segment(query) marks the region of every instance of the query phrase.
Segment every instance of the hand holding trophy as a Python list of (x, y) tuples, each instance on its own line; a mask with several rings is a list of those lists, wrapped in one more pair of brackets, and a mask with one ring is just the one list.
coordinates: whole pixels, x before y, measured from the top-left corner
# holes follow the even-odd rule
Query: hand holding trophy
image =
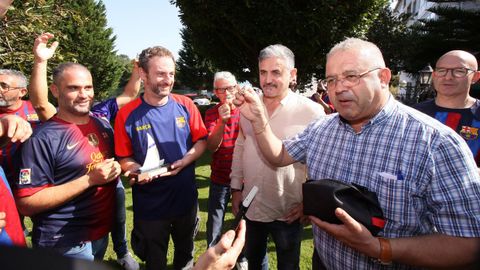
[(129, 178), (134, 178), (136, 183), (141, 182), (147, 179), (152, 179), (157, 177), (169, 171), (171, 167), (168, 163), (164, 163), (164, 159), (160, 159), (160, 156), (155, 142), (150, 134), (147, 134), (148, 145), (147, 152), (144, 163), (139, 169), (129, 174)]

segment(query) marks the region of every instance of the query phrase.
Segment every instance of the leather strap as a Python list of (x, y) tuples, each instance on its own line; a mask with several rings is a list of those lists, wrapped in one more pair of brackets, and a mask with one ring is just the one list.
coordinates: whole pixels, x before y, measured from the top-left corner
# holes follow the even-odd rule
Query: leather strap
[(390, 242), (390, 240), (383, 238), (379, 237), (378, 239), (380, 244), (380, 251), (379, 262), (382, 264), (386, 265), (390, 265), (392, 262), (392, 250)]

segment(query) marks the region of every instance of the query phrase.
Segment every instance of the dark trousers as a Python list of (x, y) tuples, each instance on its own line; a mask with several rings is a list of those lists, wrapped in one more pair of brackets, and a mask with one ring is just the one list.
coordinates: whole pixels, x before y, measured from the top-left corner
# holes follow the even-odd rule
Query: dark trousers
[(135, 253), (146, 262), (146, 270), (152, 270), (167, 269), (167, 253), (169, 240), (171, 235), (174, 246), (174, 258), (173, 265), (174, 269), (191, 269), (193, 266), (193, 258), (194, 240), (197, 223), (197, 205), (195, 205), (190, 212), (183, 216), (174, 218), (151, 221), (149, 220), (134, 220), (134, 228), (132, 234), (132, 247)]
[(290, 224), (282, 221), (264, 222), (258, 222), (247, 220), (246, 245), (245, 254), (247, 258), (249, 266), (249, 270), (264, 270), (268, 269), (267, 245), (269, 235), (271, 236), (275, 244), (277, 256), (277, 269), (282, 270), (298, 270), (299, 268), (300, 247), (303, 228), (302, 224), (298, 220)]

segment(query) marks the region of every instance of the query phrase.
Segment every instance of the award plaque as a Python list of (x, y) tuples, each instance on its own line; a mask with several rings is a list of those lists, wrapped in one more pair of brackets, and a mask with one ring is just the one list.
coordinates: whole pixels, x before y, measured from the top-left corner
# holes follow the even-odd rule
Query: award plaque
[(160, 156), (154, 140), (153, 139), (150, 134), (147, 134), (147, 140), (148, 145), (145, 160), (143, 166), (136, 171), (131, 173), (129, 177), (134, 178), (136, 182), (141, 181), (147, 178), (151, 178), (169, 171), (170, 169), (170, 164), (165, 164), (164, 159), (160, 159)]

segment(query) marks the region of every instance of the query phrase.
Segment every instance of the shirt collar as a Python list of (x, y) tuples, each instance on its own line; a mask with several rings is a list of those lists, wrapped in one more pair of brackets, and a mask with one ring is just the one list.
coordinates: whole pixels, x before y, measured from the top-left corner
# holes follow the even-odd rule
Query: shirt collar
[(280, 102), (283, 106), (287, 104), (292, 100), (294, 96), (293, 97), (294, 93), (290, 90), (289, 89), (287, 94)]

